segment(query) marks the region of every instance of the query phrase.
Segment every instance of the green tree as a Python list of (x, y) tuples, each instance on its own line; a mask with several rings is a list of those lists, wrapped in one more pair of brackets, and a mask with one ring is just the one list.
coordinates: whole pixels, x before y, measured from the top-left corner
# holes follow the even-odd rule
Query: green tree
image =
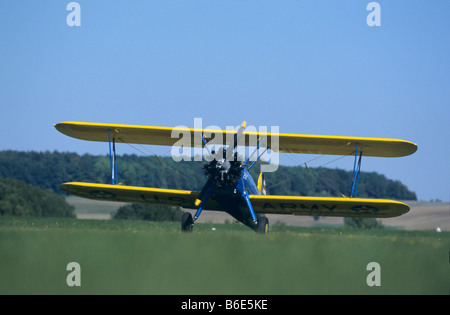
[[(74, 153), (46, 152), (32, 152), (0, 151), (0, 177), (18, 179), (32, 185), (46, 189), (50, 189), (59, 194), (64, 194), (59, 185), (65, 182), (72, 181), (103, 183), (111, 183), (109, 155), (95, 156), (89, 154), (79, 155)], [(194, 190), (199, 192), (207, 180), (200, 166), (206, 162), (190, 161), (175, 162), (169, 157), (159, 157), (159, 161), (153, 156), (141, 156), (125, 154), (117, 157), (119, 181), (125, 185)], [(274, 173), (266, 173), (266, 183), (268, 195), (318, 196), (350, 196), (352, 177), (352, 171), (324, 168), (306, 168), (302, 166), (291, 167), (282, 166)], [(372, 172), (361, 172), (358, 190), (358, 197), (373, 198), (382, 198), (402, 200), (416, 200), (416, 194), (412, 192), (401, 182), (389, 180), (383, 175)], [(259, 161), (250, 171), (252, 177), (256, 180), (259, 174)]]
[(383, 228), (383, 227), (382, 223), (374, 218), (367, 218), (349, 217), (345, 217), (344, 220), (344, 226), (349, 228), (370, 229), (379, 229)]
[(6, 179), (0, 178), (0, 215), (24, 216), (39, 217), (75, 217), (74, 212), (74, 207), (68, 204), (63, 196), (55, 194), (54, 192), (30, 185), (18, 180), (12, 179)]
[(138, 220), (161, 221), (180, 221), (183, 214), (183, 211), (178, 207), (161, 205), (143, 204), (139, 204), (130, 204), (120, 207), (116, 213), (113, 217), (115, 219), (127, 219)]

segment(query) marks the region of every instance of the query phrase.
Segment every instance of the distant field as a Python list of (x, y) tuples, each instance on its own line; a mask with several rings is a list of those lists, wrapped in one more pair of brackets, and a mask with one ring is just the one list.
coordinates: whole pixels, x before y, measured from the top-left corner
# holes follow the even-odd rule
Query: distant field
[[(44, 219), (28, 218), (0, 217), (0, 294), (445, 294), (449, 294), (450, 281), (449, 276), (450, 232), (381, 230), (365, 231), (326, 227), (321, 228), (295, 227), (272, 223), (270, 235), (266, 236), (257, 234), (240, 224), (198, 223), (193, 234), (180, 234), (179, 223), (111, 220), (89, 220), (49, 218)], [(69, 262), (78, 262), (81, 267), (81, 287), (69, 287), (65, 281), (69, 272), (65, 269)], [(380, 266), (381, 287), (368, 287), (366, 280), (369, 273), (366, 269), (369, 262), (378, 262)]]
[[(450, 204), (442, 202), (427, 202), (405, 201), (411, 208), (407, 214), (395, 218), (381, 219), (382, 224), (388, 228), (394, 228), (406, 230), (434, 230), (438, 227), (443, 231), (450, 231)], [(123, 203), (104, 201), (97, 201), (71, 196), (66, 198), (69, 203), (75, 206), (77, 217), (84, 219), (110, 219), (111, 217)], [(267, 215), (271, 224), (278, 222), (288, 225), (309, 227), (318, 226), (339, 226), (343, 224), (343, 218), (335, 217), (322, 217), (315, 221), (313, 217), (303, 216)], [(204, 211), (198, 222), (206, 222), (223, 223), (227, 221), (233, 221), (232, 217), (225, 213), (216, 211)]]
[(78, 218), (85, 218), (110, 219), (112, 215), (116, 212), (119, 207), (127, 203), (104, 201), (100, 201), (87, 199), (74, 196), (70, 196), (65, 198), (67, 202), (75, 207), (75, 212)]

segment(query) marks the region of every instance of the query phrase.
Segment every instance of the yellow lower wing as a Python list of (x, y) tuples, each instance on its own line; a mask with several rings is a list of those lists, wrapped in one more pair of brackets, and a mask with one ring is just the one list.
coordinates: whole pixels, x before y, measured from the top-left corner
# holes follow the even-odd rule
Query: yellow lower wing
[[(196, 208), (194, 203), (200, 193), (185, 190), (181, 190), (126, 186), (89, 183), (75, 182), (61, 184), (61, 188), (68, 193), (85, 198), (97, 200), (112, 201), (135, 203), (144, 203), (180, 206), (184, 208)], [(218, 204), (213, 200), (209, 200), (205, 208), (209, 210), (219, 210)]]
[(271, 214), (291, 214), (298, 215), (321, 216), (358, 217), (366, 217), (383, 218), (399, 216), (409, 211), (409, 206), (401, 202), (390, 200), (374, 199), (352, 198), (333, 198), (311, 197), (278, 196), (260, 195), (251, 195), (250, 199), (255, 212)]
[[(377, 199), (345, 198), (304, 197), (286, 196), (250, 195), (250, 199), (254, 210), (258, 213), (277, 214), (287, 214), (317, 216), (362, 217), (368, 217), (383, 218), (399, 216), (409, 211), (408, 205), (397, 201)], [(178, 206), (189, 209), (197, 208), (194, 201), (199, 197), (199, 192), (181, 190), (113, 185), (76, 182), (69, 182), (60, 186), (67, 193), (90, 199), (133, 203), (137, 202), (141, 203), (160, 204)], [(211, 198), (206, 204), (205, 209), (210, 210), (221, 210), (220, 205)]]

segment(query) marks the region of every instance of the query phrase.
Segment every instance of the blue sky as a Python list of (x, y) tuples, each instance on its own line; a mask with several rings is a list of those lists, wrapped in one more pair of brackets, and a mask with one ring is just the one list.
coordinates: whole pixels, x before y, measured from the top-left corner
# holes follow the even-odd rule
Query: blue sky
[[(450, 195), (449, 141), (450, 93), (450, 0), (421, 1), (412, 0), (378, 1), (381, 9), (381, 26), (367, 26), (367, 0), (324, 1), (302, 0), (185, 0), (126, 1), (80, 0), (81, 26), (69, 27), (66, 22), (68, 1), (41, 1), (5, 0), (0, 4), (0, 130), (3, 135), (0, 150), (70, 151), (80, 153), (107, 154), (107, 144), (86, 142), (66, 137), (55, 130), (53, 124), (64, 121), (78, 121), (169, 126), (193, 126), (194, 118), (202, 118), (204, 126), (217, 125), (223, 128), (246, 121), (253, 126), (279, 126), (281, 132), (291, 133), (398, 138), (418, 143), (418, 152), (403, 158), (363, 158), (362, 171), (378, 171), (391, 179), (403, 181), (421, 200), (440, 199), (448, 202)], [(281, 156), (281, 164), (301, 165), (315, 156)], [(350, 156), (326, 166), (350, 169), (354, 164)], [(310, 164), (314, 167), (322, 165), (337, 157), (323, 157)], [(118, 153), (140, 153), (125, 145)], [(151, 147), (149, 151), (164, 154), (168, 149)]]

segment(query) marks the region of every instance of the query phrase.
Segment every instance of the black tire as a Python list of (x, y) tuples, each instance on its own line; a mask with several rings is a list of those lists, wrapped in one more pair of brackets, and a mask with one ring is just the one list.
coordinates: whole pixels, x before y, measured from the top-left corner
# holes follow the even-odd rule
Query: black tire
[(181, 224), (181, 231), (184, 232), (192, 232), (194, 222), (191, 213), (187, 212), (185, 212), (182, 217)]
[(258, 219), (258, 223), (256, 228), (256, 232), (261, 234), (265, 234), (267, 235), (269, 231), (269, 221), (267, 217), (263, 216), (262, 216)]

